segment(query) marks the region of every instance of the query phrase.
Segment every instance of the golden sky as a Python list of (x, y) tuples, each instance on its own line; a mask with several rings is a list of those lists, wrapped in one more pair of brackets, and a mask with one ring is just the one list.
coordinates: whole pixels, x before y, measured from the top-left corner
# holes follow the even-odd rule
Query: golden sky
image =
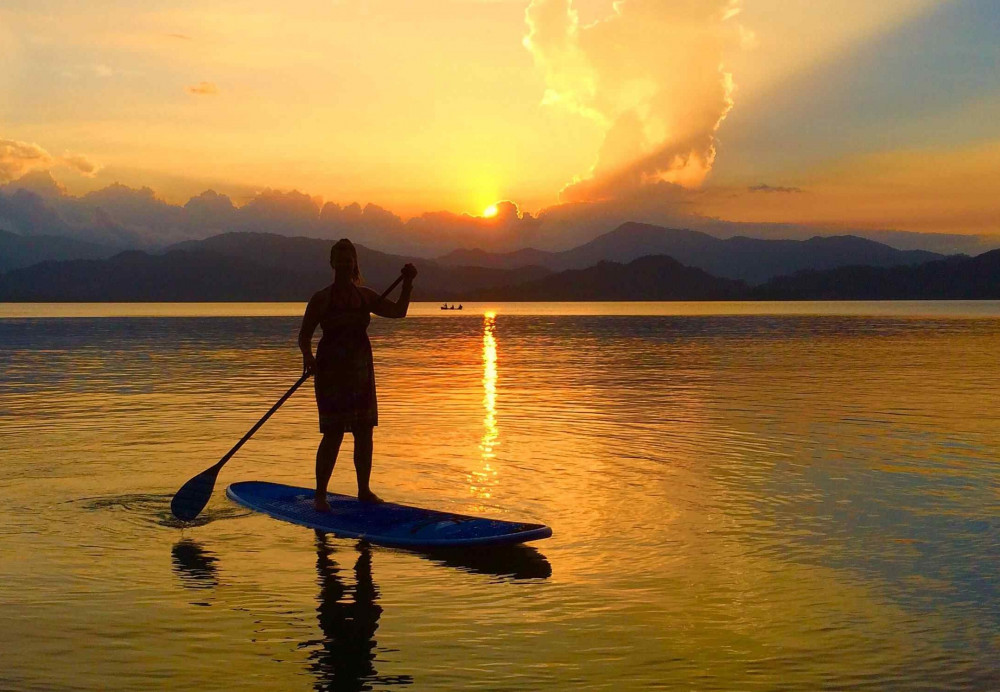
[(997, 232), (996, 171), (1000, 169), (998, 22), (992, 0), (809, 0), (627, 0), (617, 3), (594, 0), (314, 0), (133, 3), (127, 0), (7, 0), (0, 9), (0, 179), (45, 166), (74, 194), (116, 182), (150, 186), (168, 201), (179, 202), (210, 187), (244, 200), (262, 187), (301, 190), (339, 203), (374, 202), (405, 217), (436, 209), (475, 214), (505, 198), (532, 212), (563, 202), (624, 197), (652, 183), (669, 180), (701, 193), (698, 212), (731, 220), (784, 221), (959, 232)]

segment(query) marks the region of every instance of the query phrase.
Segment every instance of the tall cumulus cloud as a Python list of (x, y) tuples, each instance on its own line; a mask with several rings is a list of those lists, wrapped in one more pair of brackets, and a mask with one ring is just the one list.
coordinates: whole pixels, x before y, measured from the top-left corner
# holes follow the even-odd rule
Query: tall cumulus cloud
[(526, 12), (528, 30), (524, 42), (545, 78), (547, 90), (542, 103), (566, 108), (599, 122), (606, 134), (595, 163), (587, 174), (579, 176), (562, 190), (562, 198), (568, 202), (618, 198), (660, 181), (692, 187), (699, 185), (710, 171), (716, 155), (715, 133), (733, 104), (733, 82), (722, 61), (727, 50), (738, 47), (748, 34), (734, 21), (740, 10), (740, 0), (621, 0), (614, 3), (609, 17), (584, 26), (571, 0), (532, 0)]

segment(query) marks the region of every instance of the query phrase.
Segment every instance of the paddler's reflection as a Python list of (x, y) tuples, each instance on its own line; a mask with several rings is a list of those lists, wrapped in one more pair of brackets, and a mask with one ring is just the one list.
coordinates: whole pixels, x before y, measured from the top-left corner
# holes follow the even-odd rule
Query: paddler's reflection
[(354, 567), (354, 586), (346, 585), (325, 532), (316, 531), (318, 583), (320, 588), (317, 610), (317, 617), (323, 638), (310, 656), (310, 667), (316, 676), (315, 690), (359, 691), (372, 689), (372, 683), (383, 685), (404, 685), (413, 683), (410, 676), (379, 676), (375, 668), (376, 644), (374, 637), (382, 610), (378, 603), (379, 593), (372, 576), (372, 555), (368, 544), (361, 542), (355, 546), (358, 552)]
[(195, 589), (209, 589), (218, 586), (218, 577), (216, 564), (218, 560), (212, 553), (204, 549), (200, 544), (193, 540), (184, 538), (177, 542), (172, 549), (172, 558), (174, 569), (184, 586)]
[[(359, 542), (351, 549), (344, 540), (338, 543), (346, 560), (354, 558), (353, 577), (335, 560), (334, 542), (325, 533), (317, 531), (315, 535), (317, 580), (319, 588), (316, 611), (321, 636), (302, 643), (299, 647), (310, 649), (308, 667), (315, 677), (314, 688), (318, 691), (354, 691), (369, 690), (376, 686), (411, 685), (414, 681), (411, 675), (379, 675), (376, 669), (377, 643), (375, 636), (383, 609), (378, 603), (380, 595), (372, 575), (372, 551), (367, 543)], [(548, 560), (532, 546), (516, 545), (485, 550), (440, 550), (428, 552), (414, 552), (415, 556), (472, 573), (494, 576), (501, 581), (547, 579), (553, 572)], [(214, 589), (219, 585), (218, 558), (192, 539), (182, 539), (172, 547), (173, 568), (184, 586), (193, 589)]]

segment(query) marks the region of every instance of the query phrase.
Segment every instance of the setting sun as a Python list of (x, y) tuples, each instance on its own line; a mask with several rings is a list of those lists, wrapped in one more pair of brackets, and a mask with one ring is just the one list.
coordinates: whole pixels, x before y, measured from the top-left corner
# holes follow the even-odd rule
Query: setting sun
[(496, 204), (492, 204), (485, 209), (482, 214), (484, 218), (491, 218), (496, 216), (498, 212), (498, 208)]

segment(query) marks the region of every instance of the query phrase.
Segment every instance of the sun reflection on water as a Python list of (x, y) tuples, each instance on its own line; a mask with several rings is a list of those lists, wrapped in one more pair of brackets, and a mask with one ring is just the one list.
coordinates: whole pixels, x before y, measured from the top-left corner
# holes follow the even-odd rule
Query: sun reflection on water
[[(1000, 642), (997, 458), (1000, 454), (999, 367), (1000, 319), (963, 319), (967, 306), (941, 318), (914, 316), (921, 306), (861, 303), (858, 310), (899, 312), (888, 316), (830, 316), (828, 304), (796, 303), (786, 314), (720, 317), (716, 303), (700, 314), (640, 316), (634, 304), (507, 304), (445, 313), (426, 303), (420, 318), (372, 322), (385, 422), (377, 437), (376, 484), (391, 500), (498, 518), (545, 521), (556, 534), (533, 549), (427, 553), (366, 548), (334, 537), (324, 545), (304, 528), (233, 508), (223, 490), (230, 481), (249, 477), (308, 486), (316, 438), (314, 397), (300, 389), (249, 442), (220, 477), (203, 525), (182, 531), (166, 526), (172, 492), (228, 449), (298, 375), (301, 364), (289, 342), (302, 314), (250, 318), (234, 303), (229, 316), (190, 316), (191, 306), (164, 306), (161, 318), (0, 319), (0, 442), (4, 465), (0, 510), (0, 578), (3, 597), (3, 689), (140, 688), (145, 690), (230, 689), (235, 669), (248, 689), (472, 688), (557, 690), (562, 689), (996, 689)], [(334, 472), (336, 489), (354, 491), (353, 468)], [(499, 336), (504, 338), (504, 379), (499, 381)], [(57, 528), (73, 523), (74, 541)], [(46, 665), (60, 651), (62, 666)]]
[(491, 498), (493, 487), (497, 484), (498, 472), (495, 460), (495, 449), (498, 444), (498, 431), (496, 413), (497, 354), (495, 332), (495, 323), (496, 313), (486, 312), (483, 318), (483, 403), (485, 411), (483, 424), (484, 430), (480, 443), (481, 468), (469, 474), (470, 493), (477, 498), (484, 500)]

